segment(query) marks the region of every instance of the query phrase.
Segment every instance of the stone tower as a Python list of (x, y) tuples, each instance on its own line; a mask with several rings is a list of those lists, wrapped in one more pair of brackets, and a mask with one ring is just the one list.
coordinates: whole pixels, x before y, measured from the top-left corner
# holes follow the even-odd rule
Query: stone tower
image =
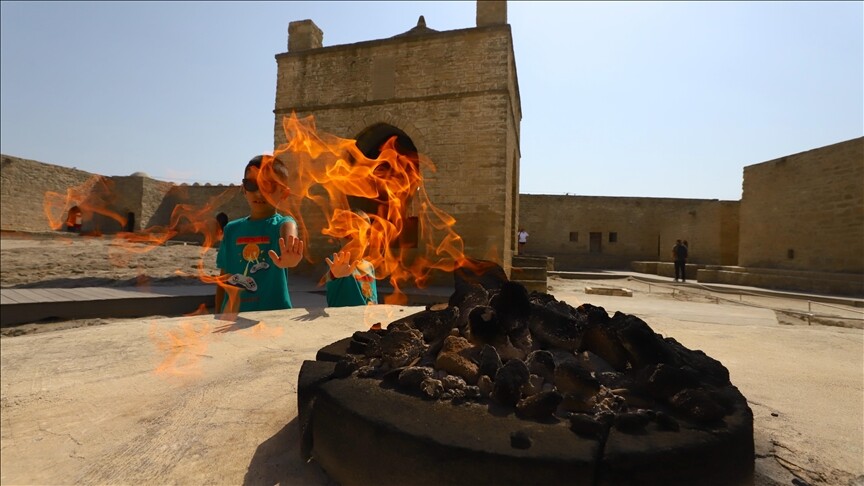
[[(456, 218), (455, 231), (463, 238), (466, 256), (497, 261), (509, 273), (514, 247), (519, 196), (520, 136), (521, 108), (511, 30), (506, 18), (506, 0), (477, 1), (476, 27), (442, 32), (427, 27), (422, 15), (415, 28), (390, 38), (323, 47), (323, 32), (310, 20), (295, 21), (289, 24), (288, 52), (275, 55), (278, 67), (275, 107), (275, 147), (286, 142), (281, 120), (295, 112), (300, 119), (313, 114), (318, 130), (355, 141), (367, 156), (374, 159), (381, 144), (395, 134), (400, 151), (416, 151), (433, 161), (437, 171), (423, 174), (426, 190), (432, 204)], [(323, 227), (320, 211), (309, 210), (300, 215), (310, 230), (308, 249), (317, 263), (338, 247), (313, 229)], [(452, 283), (452, 277), (438, 274), (432, 281)], [(322, 272), (327, 267), (320, 263), (320, 268), (300, 265), (310, 272)]]

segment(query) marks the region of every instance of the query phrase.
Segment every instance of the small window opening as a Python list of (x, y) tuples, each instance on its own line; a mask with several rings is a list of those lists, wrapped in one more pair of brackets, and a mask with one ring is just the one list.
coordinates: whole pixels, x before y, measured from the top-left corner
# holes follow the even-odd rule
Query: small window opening
[(569, 235), (569, 241), (572, 242), (578, 242), (578, 238), (579, 234), (578, 232), (570, 232)]
[(617, 242), (617, 232), (610, 232), (608, 238), (609, 243), (613, 243)]

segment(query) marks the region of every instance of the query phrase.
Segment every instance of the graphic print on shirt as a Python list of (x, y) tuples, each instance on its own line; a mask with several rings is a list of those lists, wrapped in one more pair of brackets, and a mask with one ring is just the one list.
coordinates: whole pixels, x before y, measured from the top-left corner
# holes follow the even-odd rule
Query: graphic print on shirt
[(257, 282), (249, 274), (267, 270), (270, 266), (265, 260), (267, 252), (262, 252), (260, 245), (269, 245), (270, 241), (268, 236), (261, 236), (259, 237), (243, 237), (237, 238), (236, 243), (237, 247), (242, 247), (241, 257), (246, 263), (243, 274), (234, 274), (228, 279), (228, 283), (236, 286), (240, 286), (251, 292), (257, 291)]

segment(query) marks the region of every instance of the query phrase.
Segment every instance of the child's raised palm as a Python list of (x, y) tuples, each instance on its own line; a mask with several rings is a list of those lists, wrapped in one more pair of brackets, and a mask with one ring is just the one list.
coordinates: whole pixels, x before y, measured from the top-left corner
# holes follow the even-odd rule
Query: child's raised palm
[(279, 243), (280, 253), (278, 254), (273, 250), (269, 250), (269, 256), (277, 267), (284, 268), (294, 267), (300, 262), (303, 257), (304, 247), (304, 242), (298, 238), (289, 235), (287, 239), (279, 237)]
[(351, 261), (351, 252), (341, 251), (333, 254), (333, 260), (326, 258), (325, 259), (330, 269), (330, 271), (334, 278), (341, 278), (352, 274), (359, 261), (360, 260)]

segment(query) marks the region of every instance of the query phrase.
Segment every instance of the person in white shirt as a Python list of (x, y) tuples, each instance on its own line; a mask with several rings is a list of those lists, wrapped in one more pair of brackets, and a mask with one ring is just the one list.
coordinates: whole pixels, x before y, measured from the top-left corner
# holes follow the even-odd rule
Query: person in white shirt
[(524, 228), (520, 228), (518, 234), (518, 254), (521, 255), (523, 254), (526, 243), (527, 245), (527, 240), (529, 235), (527, 231), (524, 230)]

